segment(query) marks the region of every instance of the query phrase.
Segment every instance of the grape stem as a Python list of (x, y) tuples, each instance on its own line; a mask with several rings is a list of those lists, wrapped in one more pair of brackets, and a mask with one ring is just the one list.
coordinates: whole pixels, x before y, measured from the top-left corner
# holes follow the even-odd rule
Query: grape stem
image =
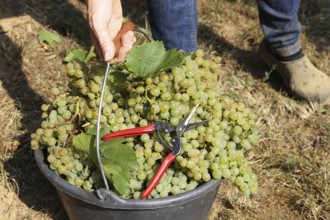
[(73, 122), (78, 116), (78, 128), (81, 123), (81, 119), (80, 121), (81, 117), (80, 116), (79, 105), (79, 101), (77, 101), (76, 106), (76, 110), (74, 114), (70, 120), (66, 122), (68, 123), (66, 124), (70, 124), (73, 123)]
[(86, 122), (86, 123), (82, 125), (82, 127), (86, 127), (91, 124), (90, 122)]
[(150, 86), (147, 86), (145, 92), (145, 97), (151, 106), (152, 102), (148, 96), (148, 91)]
[(62, 98), (67, 96), (68, 94), (69, 96), (69, 93), (65, 93), (63, 94), (62, 94), (57, 98), (53, 101), (53, 105), (55, 105), (58, 101), (59, 100)]
[[(70, 100), (69, 99), (69, 103), (71, 103), (76, 100), (79, 99), (79, 96), (76, 96)], [(79, 101), (78, 100), (78, 102), (79, 102)]]

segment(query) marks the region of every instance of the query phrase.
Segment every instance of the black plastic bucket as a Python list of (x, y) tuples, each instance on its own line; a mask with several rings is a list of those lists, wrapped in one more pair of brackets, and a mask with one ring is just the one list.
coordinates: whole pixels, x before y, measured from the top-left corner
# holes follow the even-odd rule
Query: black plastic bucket
[(209, 214), (216, 196), (221, 180), (213, 180), (191, 191), (177, 195), (164, 198), (140, 200), (132, 199), (124, 199), (113, 192), (106, 189), (99, 189), (93, 192), (89, 192), (71, 185), (51, 170), (45, 160), (43, 151), (37, 149), (34, 154), (37, 163), (42, 173), (56, 188), (65, 209), (68, 215), (71, 220), (166, 220), (204, 220), (208, 219)]

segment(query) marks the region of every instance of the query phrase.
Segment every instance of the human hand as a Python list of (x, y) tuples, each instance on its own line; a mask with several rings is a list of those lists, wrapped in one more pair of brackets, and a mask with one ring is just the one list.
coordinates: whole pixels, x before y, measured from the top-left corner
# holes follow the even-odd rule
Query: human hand
[[(120, 0), (87, 0), (88, 12), (88, 18), (89, 24), (91, 31), (91, 40), (97, 51), (104, 61), (111, 61), (111, 63), (120, 62), (124, 60), (127, 53), (133, 46), (133, 45), (136, 40), (133, 31), (128, 31), (123, 34), (118, 36), (117, 39), (120, 43), (118, 48), (116, 48), (114, 41), (122, 26), (122, 8)], [(116, 54), (116, 49), (118, 50)]]

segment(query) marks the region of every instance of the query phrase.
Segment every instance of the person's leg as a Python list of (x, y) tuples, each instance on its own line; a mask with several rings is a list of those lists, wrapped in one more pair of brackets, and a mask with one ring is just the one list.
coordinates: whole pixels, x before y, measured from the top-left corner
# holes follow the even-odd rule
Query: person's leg
[(301, 31), (301, 26), (298, 19), (298, 13), (300, 2), (300, 0), (259, 0), (259, 18), (262, 30), (263, 30), (266, 43), (272, 51), (273, 54), (281, 58), (285, 58), (301, 53), (300, 35)]
[(259, 49), (259, 53), (262, 60), (270, 66), (276, 65), (276, 69), (280, 74), (289, 90), (297, 97), (308, 100), (317, 101), (321, 102), (325, 104), (330, 104), (330, 77), (316, 68), (303, 53), (300, 40), (301, 27), (298, 18), (298, 13), (300, 2), (300, 0), (259, 0), (259, 18), (261, 27), (264, 33), (264, 39)]
[(198, 26), (196, 0), (148, 0), (147, 2), (149, 13), (149, 17), (153, 38), (156, 40), (162, 40), (164, 43), (166, 48), (169, 49), (175, 48), (183, 50), (186, 52), (192, 52), (196, 50), (197, 46), (197, 30)]

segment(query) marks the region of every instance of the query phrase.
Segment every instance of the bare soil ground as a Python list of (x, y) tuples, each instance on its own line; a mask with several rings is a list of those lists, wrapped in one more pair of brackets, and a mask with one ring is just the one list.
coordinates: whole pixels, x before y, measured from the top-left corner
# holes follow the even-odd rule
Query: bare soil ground
[[(243, 101), (256, 112), (259, 125), (260, 145), (247, 154), (258, 177), (260, 189), (258, 194), (248, 197), (243, 196), (236, 188), (226, 181), (221, 185), (210, 216), (210, 220), (223, 219), (330, 219), (330, 108), (313, 103), (293, 99), (286, 91), (281, 80), (276, 73), (262, 63), (256, 54), (257, 47), (262, 38), (262, 33), (259, 27), (256, 2), (251, 0), (199, 0), (200, 29), (199, 44), (209, 55), (217, 54), (223, 57), (219, 84), (223, 92)], [(82, 1), (74, 0), (23, 0), (19, 1), (1, 0), (0, 5), (0, 140), (0, 219), (68, 219), (54, 188), (44, 178), (38, 169), (29, 146), (30, 135), (40, 124), (40, 105), (51, 101), (50, 88), (56, 86), (66, 86), (63, 58), (70, 50), (78, 48), (89, 49), (91, 45), (86, 19), (86, 8)], [(300, 18), (303, 29), (302, 40), (305, 52), (318, 68), (330, 75), (330, 8), (327, 0), (308, 0), (301, 3)], [(38, 42), (38, 32), (42, 27), (61, 36), (62, 42), (51, 46)], [(145, 9), (142, 4), (139, 8), (130, 7), (125, 13), (140, 26), (147, 28), (146, 24)]]

